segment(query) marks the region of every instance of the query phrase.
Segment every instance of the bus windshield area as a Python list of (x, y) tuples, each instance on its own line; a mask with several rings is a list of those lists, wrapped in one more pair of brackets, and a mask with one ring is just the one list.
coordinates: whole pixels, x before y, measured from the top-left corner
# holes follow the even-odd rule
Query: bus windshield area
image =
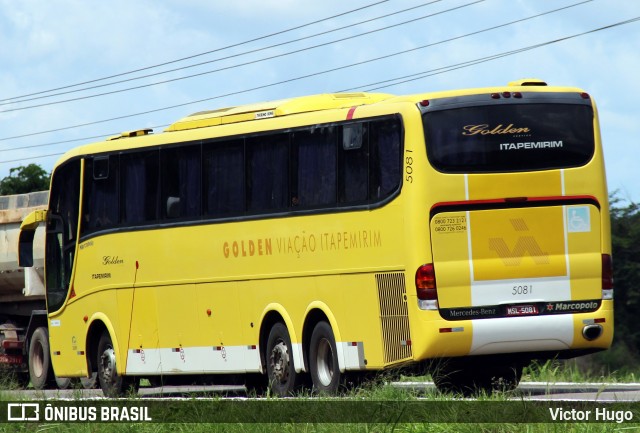
[(442, 172), (454, 173), (513, 172), (565, 168), (582, 166), (590, 161), (594, 153), (594, 142), (593, 111), (590, 105), (557, 103), (527, 103), (517, 104), (471, 106), (428, 111), (423, 116), (423, 121), (428, 158), (433, 167)]

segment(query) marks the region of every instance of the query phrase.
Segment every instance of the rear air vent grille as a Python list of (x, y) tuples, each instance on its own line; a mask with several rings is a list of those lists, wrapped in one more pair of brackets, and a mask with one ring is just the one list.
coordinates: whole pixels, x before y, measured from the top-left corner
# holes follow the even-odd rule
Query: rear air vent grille
[(410, 335), (407, 305), (405, 278), (404, 273), (385, 273), (375, 275), (377, 284), (380, 310), (380, 315), (384, 349), (384, 358), (385, 364), (412, 358), (411, 340)]

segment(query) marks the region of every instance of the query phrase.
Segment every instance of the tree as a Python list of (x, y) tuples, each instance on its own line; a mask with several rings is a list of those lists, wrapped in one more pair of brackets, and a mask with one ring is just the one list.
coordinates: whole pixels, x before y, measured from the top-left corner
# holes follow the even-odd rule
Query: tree
[(640, 290), (638, 290), (638, 281), (640, 281), (640, 263), (638, 259), (640, 255), (640, 204), (631, 202), (621, 207), (622, 201), (614, 196), (611, 201), (611, 219), (614, 277), (614, 298), (616, 321), (616, 337), (624, 341), (634, 354), (640, 349), (640, 330), (637, 325), (637, 315), (640, 310)]
[(594, 355), (588, 368), (598, 370), (604, 373), (615, 371), (637, 373), (640, 363), (638, 352), (640, 348), (640, 330), (637, 325), (638, 321), (637, 316), (640, 309), (640, 291), (637, 286), (640, 279), (640, 263), (638, 259), (640, 255), (640, 204), (620, 199), (615, 192), (610, 195), (610, 205), (614, 290), (614, 310), (615, 320), (613, 345), (611, 349)]
[(30, 164), (9, 169), (9, 175), (0, 181), (0, 195), (24, 194), (27, 193), (46, 190), (49, 188), (50, 176), (43, 168), (36, 164)]

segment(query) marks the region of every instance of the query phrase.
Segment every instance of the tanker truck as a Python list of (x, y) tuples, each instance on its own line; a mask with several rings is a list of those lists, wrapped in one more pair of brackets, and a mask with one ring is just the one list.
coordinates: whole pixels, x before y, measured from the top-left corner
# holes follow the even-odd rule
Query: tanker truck
[[(34, 210), (46, 208), (48, 200), (48, 190), (26, 194), (0, 196), (0, 377), (7, 378), (12, 377), (19, 386), (26, 387), (30, 382), (35, 389), (42, 389), (54, 387), (67, 388), (70, 384), (70, 379), (56, 378), (51, 365), (48, 335), (44, 277), (44, 251), (45, 235), (44, 228), (40, 228), (35, 232), (33, 246), (34, 266), (30, 268), (22, 268), (18, 266), (18, 243), (21, 223), (24, 217)], [(89, 379), (83, 382), (83, 386), (89, 387), (94, 384)]]

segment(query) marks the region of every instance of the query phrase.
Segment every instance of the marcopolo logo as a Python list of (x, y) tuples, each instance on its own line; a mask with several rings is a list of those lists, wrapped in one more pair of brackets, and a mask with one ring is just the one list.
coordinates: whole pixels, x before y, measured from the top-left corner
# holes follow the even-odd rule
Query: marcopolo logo
[(591, 311), (595, 310), (599, 308), (599, 303), (596, 301), (585, 301), (581, 302), (556, 302), (547, 304), (546, 309), (549, 312), (559, 312), (582, 311)]

